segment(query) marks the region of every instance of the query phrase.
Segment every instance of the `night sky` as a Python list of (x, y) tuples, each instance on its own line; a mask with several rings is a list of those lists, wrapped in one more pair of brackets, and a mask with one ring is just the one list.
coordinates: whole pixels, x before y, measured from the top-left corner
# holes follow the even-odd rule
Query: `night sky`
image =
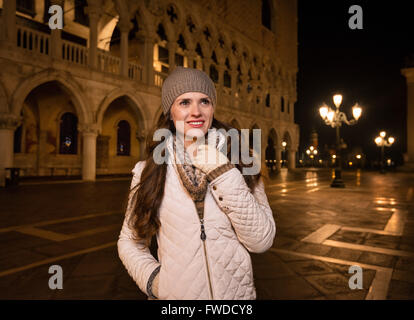
[[(325, 124), (319, 115), (319, 107), (324, 101), (333, 108), (332, 94), (339, 91), (343, 96), (341, 110), (347, 114), (348, 119), (352, 118), (352, 107), (356, 101), (363, 107), (362, 116), (355, 126), (342, 125), (341, 134), (348, 146), (348, 151), (360, 146), (368, 159), (375, 160), (379, 155), (379, 149), (373, 140), (382, 129), (396, 138), (396, 143), (385, 152), (399, 164), (402, 160), (402, 153), (406, 151), (405, 133), (406, 129), (406, 92), (405, 79), (399, 71), (404, 65), (406, 56), (410, 53), (414, 53), (414, 19), (410, 16), (410, 1), (381, 2), (377, 1), (319, 1), (299, 0), (298, 18), (299, 70), (297, 81), (298, 99), (295, 109), (295, 121), (300, 127), (300, 141), (299, 152), (303, 152), (310, 144), (310, 133), (313, 128), (317, 131), (319, 138), (319, 148), (323, 148), (324, 144), (334, 145), (335, 141), (335, 130)], [(351, 30), (348, 26), (348, 20), (353, 15), (348, 13), (349, 7), (355, 4), (363, 8), (363, 30)]]

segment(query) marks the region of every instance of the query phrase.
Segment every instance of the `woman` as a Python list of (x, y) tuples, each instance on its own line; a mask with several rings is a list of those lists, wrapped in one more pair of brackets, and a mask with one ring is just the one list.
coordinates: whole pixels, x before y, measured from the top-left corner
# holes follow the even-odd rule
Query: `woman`
[[(119, 256), (130, 275), (142, 291), (152, 299), (255, 299), (256, 295), (249, 252), (261, 253), (271, 247), (275, 234), (275, 224), (260, 175), (242, 175), (243, 164), (233, 165), (222, 151), (224, 145), (231, 147), (224, 134), (217, 130), (231, 128), (213, 118), (216, 102), (216, 92), (214, 84), (204, 72), (195, 69), (178, 67), (165, 80), (162, 89), (162, 102), (163, 114), (155, 129), (170, 129), (172, 134), (163, 141), (152, 141), (153, 134), (149, 135), (147, 146), (148, 160), (138, 162), (134, 169), (129, 200), (125, 218), (118, 242)], [(150, 253), (149, 245), (154, 234), (157, 240), (159, 261)], [(165, 148), (162, 154), (170, 160), (159, 165), (156, 154), (163, 142)], [(181, 137), (185, 135), (196, 139), (206, 137), (209, 144), (196, 144)]]

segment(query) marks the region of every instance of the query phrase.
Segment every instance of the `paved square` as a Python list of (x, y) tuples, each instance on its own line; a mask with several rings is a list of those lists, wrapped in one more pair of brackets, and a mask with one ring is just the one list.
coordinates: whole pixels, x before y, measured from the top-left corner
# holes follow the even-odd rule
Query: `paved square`
[[(276, 238), (273, 247), (264, 254), (251, 254), (258, 299), (414, 299), (414, 209), (413, 188), (414, 174), (390, 173), (384, 175), (374, 172), (344, 172), (345, 189), (330, 189), (331, 172), (325, 170), (296, 170), (292, 172), (285, 171), (267, 181), (266, 189), (277, 226)], [(130, 178), (117, 179), (88, 183), (73, 181), (69, 183), (53, 182), (23, 182), (17, 189), (0, 189), (0, 299), (146, 299), (128, 275), (117, 255), (116, 245), (124, 214)], [(48, 268), (55, 263), (63, 268), (63, 289), (50, 290), (48, 286), (49, 277)], [(363, 271), (363, 289), (350, 290), (348, 283), (350, 277), (349, 268), (352, 264), (360, 266)]]

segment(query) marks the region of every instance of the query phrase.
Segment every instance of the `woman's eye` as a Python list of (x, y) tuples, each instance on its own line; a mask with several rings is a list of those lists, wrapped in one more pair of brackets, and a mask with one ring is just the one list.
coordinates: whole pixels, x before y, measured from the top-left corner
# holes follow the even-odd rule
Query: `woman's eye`
[(180, 102), (180, 105), (188, 105), (189, 103), (189, 101), (188, 100), (184, 100)]
[(210, 101), (207, 99), (202, 99), (201, 103), (202, 102), (204, 104), (210, 104)]

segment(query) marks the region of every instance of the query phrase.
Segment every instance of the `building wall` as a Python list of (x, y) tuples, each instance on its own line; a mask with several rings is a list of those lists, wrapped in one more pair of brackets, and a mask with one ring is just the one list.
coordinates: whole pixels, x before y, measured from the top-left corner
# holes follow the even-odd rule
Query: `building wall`
[[(43, 18), (44, 1), (38, 0), (35, 3), (36, 13), (35, 17), (17, 12), (15, 17), (2, 1), (0, 67), (3, 71), (0, 76), (0, 140), (9, 141), (10, 133), (23, 125), (22, 152), (10, 155), (8, 150), (0, 160), (0, 167), (13, 165), (26, 168), (24, 175), (82, 174), (85, 179), (96, 174), (129, 173), (136, 161), (144, 157), (144, 137), (161, 113), (160, 87), (167, 74), (162, 71), (157, 52), (161, 46), (169, 51), (169, 58), (162, 63), (171, 70), (175, 67), (175, 52), (184, 56), (184, 65), (195, 65), (210, 75), (210, 66), (214, 65), (219, 75), (216, 85), (218, 96), (217, 118), (228, 123), (236, 123), (242, 128), (262, 128), (262, 160), (270, 132), (275, 149), (280, 153), (282, 139), (288, 142), (287, 148), (293, 160), (299, 141), (299, 128), (294, 122), (294, 105), (296, 101), (297, 48), (297, 3), (290, 0), (270, 0), (272, 15), (271, 31), (261, 24), (261, 1), (204, 0), (197, 2), (186, 0), (171, 2), (159, 0), (143, 2), (89, 0), (85, 11), (89, 16), (89, 28), (74, 21), (74, 0), (56, 1), (64, 5), (64, 30), (49, 30)], [(69, 111), (78, 116), (78, 153), (74, 155), (59, 154), (59, 121), (62, 114)], [(119, 120), (127, 120), (131, 127), (131, 156), (116, 156), (116, 130)], [(94, 162), (94, 158), (85, 159), (84, 146), (92, 146), (96, 155), (96, 170), (85, 174), (86, 162)], [(231, 78), (232, 87), (225, 87), (223, 79), (226, 70)], [(157, 32), (159, 25), (163, 25), (167, 39), (163, 40)], [(180, 34), (184, 39), (186, 48), (182, 49), (177, 43)], [(121, 40), (111, 45), (110, 40), (116, 32)], [(201, 46), (203, 58), (196, 53), (197, 43)], [(189, 18), (195, 28), (189, 28)], [(211, 58), (214, 51), (217, 63)], [(208, 27), (209, 39), (204, 35)], [(282, 97), (285, 105), (281, 111)], [(270, 105), (266, 106), (267, 94)]]

